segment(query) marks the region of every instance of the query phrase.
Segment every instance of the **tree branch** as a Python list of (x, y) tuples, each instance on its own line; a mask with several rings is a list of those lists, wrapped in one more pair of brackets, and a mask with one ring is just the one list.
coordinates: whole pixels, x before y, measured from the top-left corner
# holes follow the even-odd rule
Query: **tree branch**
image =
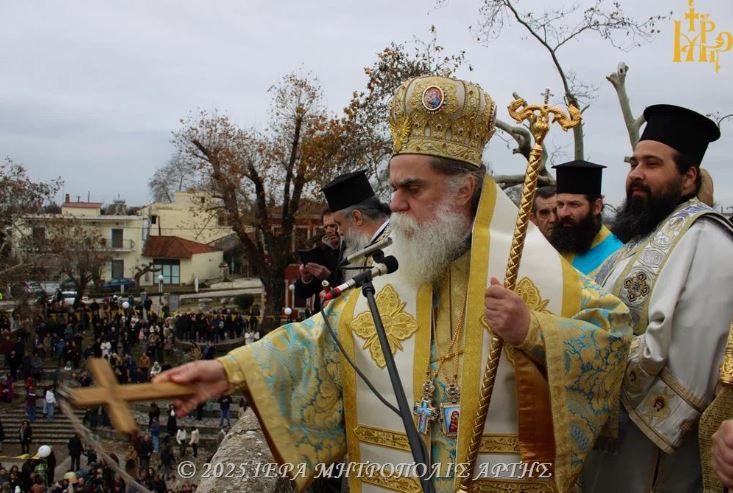
[(497, 119), (495, 124), (497, 129), (504, 131), (516, 141), (518, 145), (512, 152), (516, 154), (521, 154), (528, 160), (532, 146), (532, 140), (531, 133), (525, 127), (512, 125), (502, 120)]
[(643, 115), (637, 118), (634, 117), (631, 109), (630, 102), (625, 85), (625, 81), (629, 68), (624, 62), (620, 62), (616, 71), (608, 75), (606, 78), (613, 86), (617, 94), (623, 118), (629, 138), (632, 150), (634, 149), (639, 139), (639, 130), (644, 121)]

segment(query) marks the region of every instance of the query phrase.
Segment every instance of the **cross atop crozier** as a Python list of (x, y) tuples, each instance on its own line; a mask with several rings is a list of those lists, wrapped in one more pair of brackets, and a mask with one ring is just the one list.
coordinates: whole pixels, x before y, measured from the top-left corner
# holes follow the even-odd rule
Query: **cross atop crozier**
[(183, 385), (170, 382), (120, 385), (116, 379), (108, 360), (101, 358), (90, 358), (87, 365), (96, 385), (95, 387), (69, 389), (69, 401), (75, 408), (87, 408), (105, 405), (112, 424), (117, 431), (124, 434), (133, 434), (138, 430), (135, 420), (127, 405), (130, 402), (182, 397), (191, 395), (195, 393), (195, 387), (191, 385)]

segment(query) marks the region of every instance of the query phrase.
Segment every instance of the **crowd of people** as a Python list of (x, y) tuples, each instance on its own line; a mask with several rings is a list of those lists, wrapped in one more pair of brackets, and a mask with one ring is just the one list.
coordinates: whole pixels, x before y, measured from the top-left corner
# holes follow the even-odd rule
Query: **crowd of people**
[[(21, 468), (0, 469), (0, 491), (41, 492), (98, 492), (125, 491), (125, 482), (76, 435), (68, 443), (71, 474), (64, 478), (53, 478), (54, 460), (33, 458), (38, 441), (33, 436), (33, 424), (40, 419), (52, 421), (57, 417), (57, 387), (60, 383), (83, 387), (93, 385), (93, 379), (86, 369), (87, 357), (107, 358), (119, 383), (140, 383), (148, 381), (177, 362), (216, 358), (216, 343), (238, 339), (247, 344), (259, 339), (257, 317), (236, 309), (225, 308), (171, 314), (165, 306), (156, 314), (144, 300), (131, 297), (109, 296), (102, 299), (68, 306), (53, 297), (39, 301), (32, 312), (33, 316), (17, 317), (11, 325), (11, 313), (0, 313), (0, 350), (4, 355), (5, 374), (0, 384), (0, 402), (23, 407), (26, 416), (16, 432), (20, 443), (20, 453), (31, 455)], [(174, 473), (176, 460), (199, 457), (200, 432), (197, 425), (183, 425), (177, 421), (175, 410), (170, 405), (162, 415), (154, 402), (150, 407), (148, 428), (130, 441), (127, 454), (121, 459), (115, 457), (120, 467), (154, 492), (193, 491), (196, 485), (181, 480)], [(101, 426), (111, 426), (104, 406), (85, 410), (82, 422), (94, 432)], [(230, 423), (231, 397), (220, 403), (220, 427), (225, 433)], [(0, 419), (0, 448), (6, 437)], [(202, 420), (205, 408), (203, 402), (195, 417)], [(240, 412), (247, 408), (240, 399)], [(17, 382), (23, 382), (21, 391)]]

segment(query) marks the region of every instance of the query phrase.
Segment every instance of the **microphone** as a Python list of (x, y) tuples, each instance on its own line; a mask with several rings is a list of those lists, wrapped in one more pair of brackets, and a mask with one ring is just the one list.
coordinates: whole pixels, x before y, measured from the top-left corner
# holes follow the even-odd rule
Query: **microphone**
[(326, 302), (337, 297), (345, 291), (351, 288), (361, 286), (375, 277), (395, 272), (398, 267), (398, 260), (393, 256), (389, 256), (384, 259), (383, 263), (376, 264), (372, 269), (361, 273), (344, 283), (334, 288), (322, 295), (322, 297)]
[(354, 253), (346, 257), (339, 265), (342, 266), (349, 264), (363, 257), (367, 257), (384, 248), (392, 244), (392, 240), (391, 237), (387, 237)]

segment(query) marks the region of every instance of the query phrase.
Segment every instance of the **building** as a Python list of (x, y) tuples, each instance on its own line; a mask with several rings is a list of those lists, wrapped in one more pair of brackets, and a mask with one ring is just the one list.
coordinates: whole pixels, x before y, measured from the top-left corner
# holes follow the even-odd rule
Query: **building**
[(161, 275), (163, 284), (167, 285), (192, 284), (196, 278), (201, 280), (220, 277), (222, 272), (223, 252), (219, 249), (211, 246), (174, 236), (151, 236), (147, 238), (142, 255), (147, 259), (151, 259), (156, 269), (155, 276), (159, 279)]
[(232, 229), (226, 222), (217, 207), (217, 201), (207, 192), (176, 192), (173, 203), (154, 202), (141, 208), (137, 213), (149, 221), (149, 236), (159, 236), (176, 237), (202, 244), (209, 244), (232, 234)]
[[(145, 207), (135, 215), (121, 214), (103, 214), (102, 203), (94, 202), (70, 201), (68, 194), (59, 214), (45, 214), (26, 217), (36, 247), (25, 254), (43, 254), (43, 241), (53, 235), (52, 229), (61, 230), (72, 222), (82, 225), (100, 240), (89, 247), (104, 260), (98, 275), (102, 281), (117, 278), (133, 278), (152, 263), (157, 272), (148, 272), (139, 276), (139, 285), (146, 286), (157, 284), (159, 275), (163, 275), (163, 285), (192, 285), (197, 278), (202, 281), (222, 277), (223, 252), (218, 248), (193, 240), (173, 235), (159, 235), (163, 230), (152, 224)], [(205, 226), (192, 235), (199, 238), (215, 238), (222, 234), (219, 228), (209, 228)], [(171, 221), (171, 232), (186, 222), (182, 215)]]

